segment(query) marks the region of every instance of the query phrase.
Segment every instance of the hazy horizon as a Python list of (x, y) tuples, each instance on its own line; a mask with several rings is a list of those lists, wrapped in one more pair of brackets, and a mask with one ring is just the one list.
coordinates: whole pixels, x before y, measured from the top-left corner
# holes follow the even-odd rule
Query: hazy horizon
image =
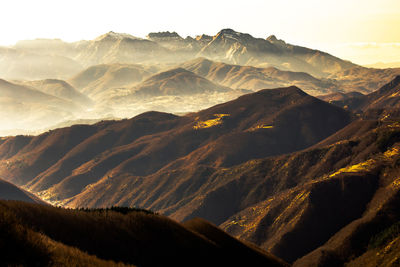
[(237, 31), (247, 33), (259, 38), (265, 38), (270, 35), (275, 35), (289, 43), (325, 51), (334, 55), (358, 64), (370, 64), (378, 62), (393, 62), (400, 61), (400, 30), (397, 26), (400, 22), (400, 4), (397, 0), (339, 1), (315, 1), (317, 0), (275, 2), (251, 0), (244, 3), (237, 1), (203, 1), (200, 5), (177, 0), (169, 1), (151, 1), (141, 3), (119, 0), (111, 4), (106, 1), (56, 1), (43, 0), (34, 2), (21, 0), (19, 1), (3, 1), (3, 10), (6, 10), (0, 19), (1, 25), (10, 25), (2, 30), (0, 45), (9, 46), (20, 40), (27, 40), (39, 38), (60, 39), (69, 42), (92, 39), (109, 31), (128, 33), (138, 37), (144, 37), (150, 32), (175, 31), (183, 37), (203, 34), (214, 35), (223, 28), (231, 28)]

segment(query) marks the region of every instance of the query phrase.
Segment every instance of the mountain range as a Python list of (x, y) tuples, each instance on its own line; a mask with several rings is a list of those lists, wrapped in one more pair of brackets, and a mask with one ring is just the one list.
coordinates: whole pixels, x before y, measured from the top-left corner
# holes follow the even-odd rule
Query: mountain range
[[(383, 69), (365, 68), (320, 51), (289, 44), (272, 36), (260, 38), (224, 28), (214, 36), (203, 35), (183, 38), (175, 32), (149, 33), (145, 39), (112, 31), (92, 40), (67, 43), (60, 40), (37, 39), (18, 42), (15, 46), (0, 49), (0, 194), (0, 233), (0, 249), (6, 257), (1, 261), (7, 265), (64, 266), (291, 266), (397, 266), (400, 262), (400, 164), (400, 68)], [(25, 132), (40, 133), (28, 135), (17, 134)]]
[(184, 39), (175, 33), (162, 32), (149, 34), (147, 39), (140, 38), (127, 34), (109, 32), (89, 41), (81, 41), (73, 43), (64, 43), (59, 40), (51, 40), (47, 41), (42, 39), (20, 42), (16, 44), (16, 49), (33, 53), (42, 54), (47, 49), (66, 56), (83, 66), (89, 66), (98, 64), (121, 63), (176, 63), (200, 56), (204, 56), (214, 60), (243, 65), (266, 65), (294, 71), (304, 71), (319, 76), (325, 76), (330, 73), (348, 69), (357, 66), (349, 62), (340, 59), (323, 52), (289, 44), (270, 35), (267, 39), (256, 38), (248, 34), (237, 32), (231, 29), (223, 29), (213, 37), (193, 38), (189, 37)]
[(354, 264), (367, 261), (373, 251), (379, 251), (389, 239), (375, 245), (377, 238), (396, 224), (399, 215), (395, 211), (398, 204), (397, 167), (399, 137), (395, 94), (400, 83), (398, 77), (378, 90), (366, 96), (361, 116), (351, 115), (351, 109), (345, 110), (312, 97), (295, 87), (262, 90), (198, 112), (180, 116), (157, 112), (145, 113), (129, 120), (105, 121), (92, 125), (79, 125), (59, 129), (37, 136), (22, 136), (3, 138), (0, 145), (0, 176), (23, 187), (54, 204), (77, 208), (82, 207), (100, 208), (117, 205), (150, 209), (182, 222), (198, 217), (211, 221), (232, 235), (255, 244), (295, 266), (318, 266), (334, 262)]
[[(0, 135), (35, 133), (55, 128), (62, 123), (83, 120), (100, 120), (106, 118), (130, 118), (147, 111), (156, 111), (179, 114), (197, 111), (232, 100), (244, 94), (267, 88), (270, 89), (294, 85), (314, 96), (355, 92), (368, 94), (387, 83), (400, 73), (400, 69), (374, 69), (362, 67), (320, 51), (289, 44), (272, 36), (263, 39), (229, 29), (223, 29), (214, 36), (201, 35), (194, 37), (181, 38), (176, 32), (149, 33), (146, 38), (139, 38), (128, 34), (109, 32), (94, 39), (70, 43), (57, 39), (41, 39), (21, 41), (11, 47), (0, 48), (0, 77), (10, 84), (18, 84), (32, 89), (31, 94), (37, 95), (36, 91), (72, 102), (68, 108), (50, 107), (33, 104), (25, 98), (17, 99), (2, 98), (2, 107), (3, 118), (11, 118), (1, 120)], [(15, 110), (25, 110), (34, 116), (22, 112), (20, 117), (13, 116)]]

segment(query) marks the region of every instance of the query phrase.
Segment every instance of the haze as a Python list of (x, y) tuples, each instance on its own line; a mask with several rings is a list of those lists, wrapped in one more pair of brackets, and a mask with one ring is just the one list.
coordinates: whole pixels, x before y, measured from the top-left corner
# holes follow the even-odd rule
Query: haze
[(69, 42), (84, 39), (92, 39), (108, 31), (124, 32), (143, 37), (149, 32), (169, 30), (178, 32), (182, 36), (206, 33), (212, 36), (223, 28), (229, 27), (241, 32), (247, 32), (256, 37), (264, 38), (272, 34), (288, 42), (326, 51), (336, 56), (361, 64), (400, 61), (400, 27), (400, 2), (396, 0), (319, 1), (315, 0), (299, 1), (290, 0), (282, 1), (212, 1), (192, 2), (175, 0), (169, 1), (104, 1), (52, 1), (48, 0), (36, 1), (9, 1), (2, 1), (1, 7), (3, 11), (0, 20), (2, 31), (0, 38), (0, 45), (12, 45), (19, 40), (41, 38), (59, 38)]

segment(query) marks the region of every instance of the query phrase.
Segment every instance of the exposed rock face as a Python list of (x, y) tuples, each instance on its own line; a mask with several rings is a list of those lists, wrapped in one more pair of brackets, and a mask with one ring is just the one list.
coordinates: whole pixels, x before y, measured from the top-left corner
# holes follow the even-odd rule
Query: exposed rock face
[(182, 40), (184, 39), (175, 32), (171, 32), (167, 31), (165, 32), (156, 32), (158, 33), (153, 32), (148, 34), (147, 37), (148, 39), (159, 42), (170, 41)]

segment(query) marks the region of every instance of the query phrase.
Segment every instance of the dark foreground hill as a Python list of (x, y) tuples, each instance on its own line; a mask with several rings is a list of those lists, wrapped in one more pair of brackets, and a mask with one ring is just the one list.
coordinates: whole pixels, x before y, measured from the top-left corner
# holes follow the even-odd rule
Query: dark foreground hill
[(65, 209), (13, 201), (0, 201), (0, 243), (2, 254), (2, 265), (15, 266), (138, 266), (288, 266), (286, 263), (266, 252), (259, 249), (253, 245), (245, 244), (230, 236), (214, 226), (203, 220), (182, 225), (162, 216), (145, 211), (132, 209), (90, 210), (69, 210)]

